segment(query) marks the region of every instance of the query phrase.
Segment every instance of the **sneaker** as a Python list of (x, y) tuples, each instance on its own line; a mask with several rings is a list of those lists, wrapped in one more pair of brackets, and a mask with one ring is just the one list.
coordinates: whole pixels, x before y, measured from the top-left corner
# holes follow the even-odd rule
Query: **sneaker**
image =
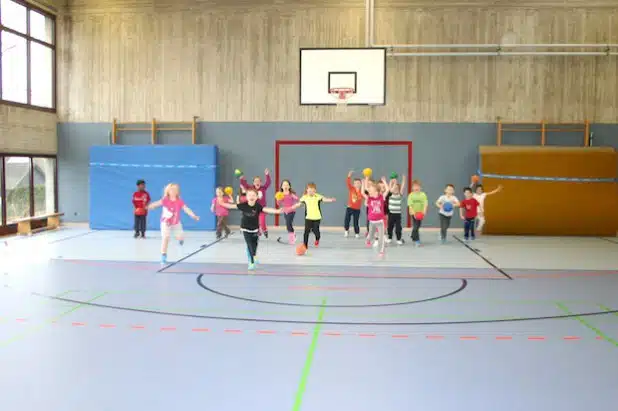
[(386, 244), (391, 244), (392, 240), (393, 239), (387, 239), (385, 240)]
[(384, 258), (385, 254), (384, 252), (380, 252), (378, 255), (379, 258)]
[(398, 240), (397, 243), (397, 244), (401, 246), (402, 245), (404, 244), (402, 240)]
[(373, 243), (373, 247), (378, 247), (379, 243), (378, 239), (377, 241), (376, 239)]
[(134, 235), (134, 238), (138, 238), (139, 237), (139, 233), (137, 231)]
[(415, 247), (417, 248), (421, 247), (421, 243), (420, 241), (416, 241), (415, 243)]
[(254, 261), (253, 265), (256, 266), (260, 263), (259, 262), (257, 258), (255, 257), (254, 256)]
[(441, 244), (446, 244), (446, 239), (445, 238), (441, 238)]
[(161, 264), (167, 264), (167, 256), (166, 254), (162, 254), (161, 257)]
[(373, 246), (372, 245), (371, 241), (367, 240), (366, 242), (366, 246), (369, 248)]
[(184, 246), (184, 240), (179, 240), (179, 244), (181, 247)]
[(268, 231), (264, 231), (264, 236), (267, 240), (268, 238)]
[(250, 263), (248, 265), (248, 270), (251, 271), (255, 270), (255, 265), (256, 264)]
[(317, 239), (314, 244), (315, 247), (318, 247), (319, 246), (319, 242)]
[(145, 239), (146, 238), (145, 233), (142, 233), (141, 236), (142, 239)]
[(358, 239), (360, 238), (360, 235), (359, 234), (355, 234), (355, 238)]
[(346, 239), (349, 235), (348, 231), (344, 231), (344, 236)]

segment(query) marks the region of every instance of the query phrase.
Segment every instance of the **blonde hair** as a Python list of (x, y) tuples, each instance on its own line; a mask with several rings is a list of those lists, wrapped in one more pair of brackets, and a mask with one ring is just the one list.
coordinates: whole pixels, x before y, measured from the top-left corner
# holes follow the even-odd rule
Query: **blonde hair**
[(178, 184), (176, 183), (169, 183), (164, 189), (164, 193), (163, 191), (164, 197), (169, 197), (169, 193), (171, 190), (171, 189), (175, 187), (178, 194), (179, 196), (180, 194), (180, 188)]

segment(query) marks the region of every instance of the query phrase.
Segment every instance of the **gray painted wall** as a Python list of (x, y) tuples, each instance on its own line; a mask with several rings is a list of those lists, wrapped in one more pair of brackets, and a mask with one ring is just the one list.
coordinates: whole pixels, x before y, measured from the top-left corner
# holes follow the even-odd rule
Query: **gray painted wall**
[[(261, 175), (265, 168), (274, 169), (274, 140), (346, 140), (413, 141), (413, 177), (420, 179), (431, 201), (438, 197), (446, 183), (455, 183), (459, 196), (462, 188), (477, 169), (478, 145), (495, 145), (496, 125), (491, 123), (474, 124), (440, 123), (230, 123), (199, 123), (198, 143), (218, 145), (220, 152), (220, 185), (237, 185), (232, 173), (236, 167), (244, 170), (248, 176)], [(345, 201), (344, 170), (351, 168), (372, 167), (376, 172), (405, 171), (405, 156), (383, 149), (338, 147), (325, 149), (323, 157), (317, 149), (299, 147), (282, 149), (282, 172), (289, 172), (294, 184), (298, 189), (309, 180), (319, 184), (319, 191)], [(66, 220), (74, 222), (88, 222), (88, 148), (92, 145), (108, 145), (111, 123), (60, 123), (58, 127), (59, 191), (60, 211), (65, 212)], [(595, 146), (611, 146), (618, 149), (618, 125), (592, 125)], [(548, 145), (582, 145), (581, 134), (548, 133)], [(539, 133), (514, 133), (505, 135), (504, 144), (539, 144)], [(161, 132), (159, 138), (160, 144), (190, 144), (190, 133), (174, 132)], [(120, 144), (148, 144), (151, 136), (147, 133), (128, 133), (120, 135)], [(328, 211), (325, 224), (342, 224), (344, 204), (338, 204)], [(435, 226), (438, 220), (434, 211), (428, 217), (426, 225)], [(150, 187), (151, 194), (158, 195), (161, 187)], [(272, 205), (274, 187), (269, 193), (269, 201)], [(318, 171), (311, 171), (311, 162), (315, 163)], [(231, 222), (238, 223), (235, 214)]]

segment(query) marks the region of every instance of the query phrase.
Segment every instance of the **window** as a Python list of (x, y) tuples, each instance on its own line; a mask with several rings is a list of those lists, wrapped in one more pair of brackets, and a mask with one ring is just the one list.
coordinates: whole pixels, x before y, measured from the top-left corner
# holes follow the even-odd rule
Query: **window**
[(26, 39), (5, 31), (1, 32), (2, 56), (2, 99), (9, 101), (26, 104), (28, 103), (28, 81), (27, 77), (28, 69), (27, 44)]
[(5, 177), (6, 207), (7, 223), (10, 224), (16, 220), (30, 216), (30, 158), (26, 157), (5, 157)]
[(35, 156), (0, 153), (0, 227), (15, 224), (16, 220), (29, 217), (43, 216), (57, 211), (57, 160), (55, 156)]
[(35, 216), (47, 215), (55, 212), (55, 176), (56, 160), (53, 158), (43, 158), (35, 157), (33, 160), (33, 164), (34, 204), (35, 208), (34, 213)]
[(51, 110), (55, 110), (55, 89), (56, 85), (55, 72), (55, 21), (54, 17), (25, 4), (22, 0), (0, 0), (0, 100), (5, 102), (14, 103)]

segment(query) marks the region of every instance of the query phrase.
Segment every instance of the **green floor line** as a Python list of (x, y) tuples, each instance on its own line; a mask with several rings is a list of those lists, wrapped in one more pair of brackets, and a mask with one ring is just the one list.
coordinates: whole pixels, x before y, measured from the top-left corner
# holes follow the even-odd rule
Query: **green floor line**
[(322, 322), (324, 315), (326, 302), (327, 300), (323, 298), (316, 325), (314, 328), (312, 339), (301, 376), (301, 379), (296, 394), (294, 405), (292, 409), (294, 411), (298, 411), (301, 409), (303, 398), (310, 372), (320, 333), (322, 326)]
[[(605, 311), (614, 311), (614, 309), (612, 309), (602, 304), (598, 304), (599, 307)], [(618, 313), (615, 312), (611, 314), (615, 315), (614, 316), (618, 317)]]
[[(598, 336), (614, 345), (614, 346), (618, 347), (618, 342), (612, 338), (608, 336), (596, 327), (581, 317), (575, 315), (574, 319), (578, 321), (583, 325), (594, 332)], [(569, 315), (574, 315), (562, 302), (555, 302), (556, 306)]]
[[(70, 309), (46, 321), (42, 324), (31, 328), (27, 330), (22, 333), (8, 339), (0, 342), (0, 348), (4, 347), (22, 339), (41, 330), (45, 327), (49, 325), (53, 322), (58, 320), (76, 311), (81, 308), (88, 306), (84, 304), (78, 304)], [(85, 302), (86, 303), (90, 303), (108, 294), (104, 292), (105, 293), (100, 294)], [(71, 292), (70, 290), (58, 295), (57, 297), (61, 297)]]

